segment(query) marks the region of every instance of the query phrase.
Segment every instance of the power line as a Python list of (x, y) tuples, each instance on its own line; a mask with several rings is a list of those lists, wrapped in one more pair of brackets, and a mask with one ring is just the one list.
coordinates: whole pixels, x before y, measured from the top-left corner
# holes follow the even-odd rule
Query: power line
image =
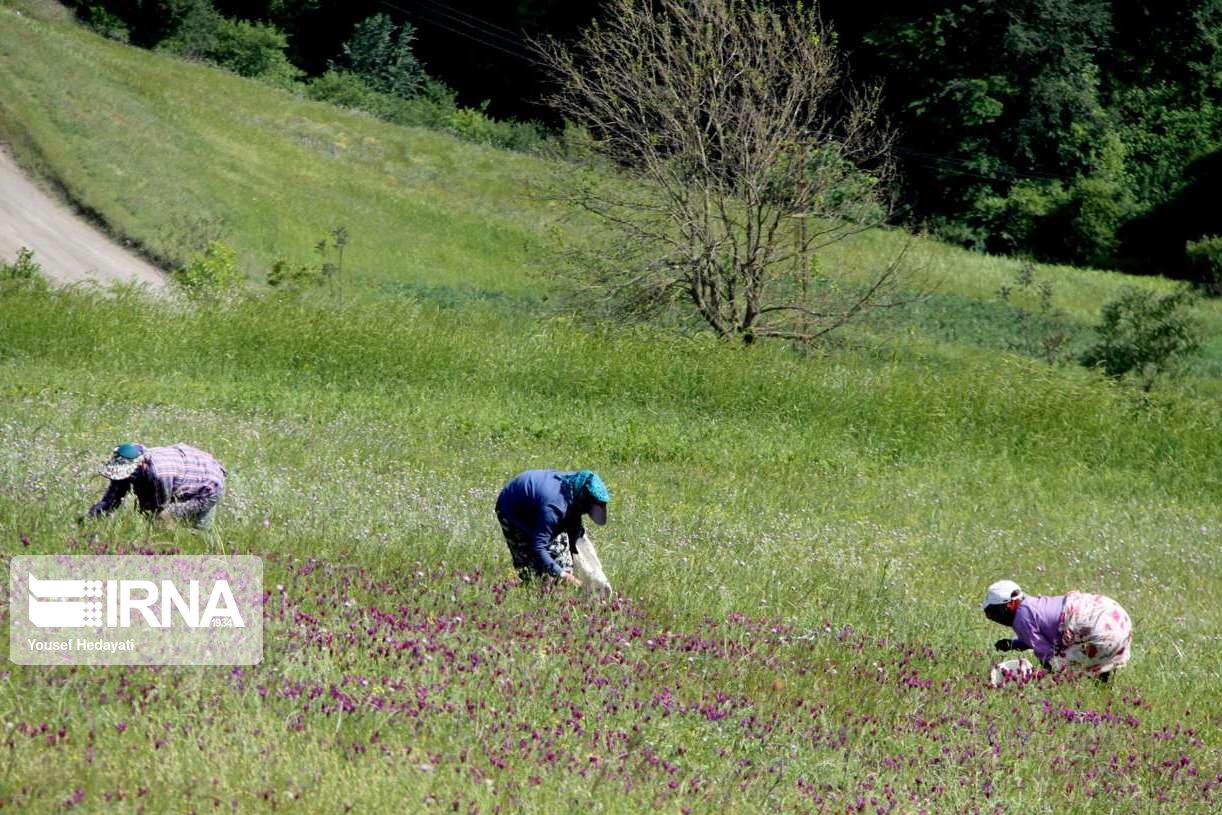
[[(425, 8), (410, 8), (384, 0), (378, 2), (382, 5), (504, 54), (532, 65), (542, 65), (521, 34), (496, 23), (452, 7), (438, 0), (416, 0), (417, 5), (423, 3)], [(1019, 171), (1003, 164), (1001, 174), (985, 172), (968, 160), (902, 147), (895, 147), (896, 152), (907, 157), (913, 163), (951, 174), (998, 182), (1012, 181), (1016, 178), (1049, 181), (1074, 181), (1069, 177)]]
[(495, 30), (501, 32), (505, 35), (504, 39), (515, 41), (520, 41), (520, 32), (515, 32), (496, 23), (458, 9), (436, 0), (416, 0), (425, 4), (437, 7), (455, 16), (466, 18), (488, 30)]
[(426, 0), (417, 0), (417, 2), (425, 2), (425, 6), (411, 8), (411, 11), (424, 18), (430, 17), (434, 19), (441, 18), (452, 24), (474, 31), (483, 39), (498, 43), (513, 50), (525, 52), (529, 49), (522, 47), (524, 43), (523, 39), (516, 35), (507, 35), (480, 22), (478, 18), (468, 19), (461, 16), (448, 7), (438, 3), (430, 3)]
[[(379, 0), (380, 4), (452, 33), (530, 64), (540, 64), (525, 48), (520, 47), (521, 40), (511, 41), (505, 36), (483, 28), (476, 24), (466, 21), (440, 10), (415, 8), (409, 8), (383, 0)], [(456, 26), (461, 26), (472, 30), (465, 30)], [(508, 42), (515, 42), (507, 46)]]
[(1035, 173), (1023, 172), (1003, 164), (1001, 174), (991, 174), (977, 167), (969, 161), (953, 157), (939, 155), (909, 148), (897, 147), (895, 152), (906, 155), (924, 158), (926, 162), (916, 161), (914, 163), (932, 167), (931, 161), (943, 165), (941, 169), (949, 171), (951, 167), (968, 169), (956, 169), (957, 174), (970, 175), (987, 180), (1004, 181), (1019, 178), (1034, 180), (1059, 181), (1074, 181), (1072, 177)]
[(522, 52), (495, 41), (489, 40), (469, 31), (454, 27), (450, 22), (462, 22), (460, 21), (449, 21), (444, 18), (440, 19), (420, 9), (408, 9), (383, 0), (379, 0), (380, 4), (409, 16), (414, 17), (418, 20), (502, 53), (515, 58), (528, 62), (532, 61)]

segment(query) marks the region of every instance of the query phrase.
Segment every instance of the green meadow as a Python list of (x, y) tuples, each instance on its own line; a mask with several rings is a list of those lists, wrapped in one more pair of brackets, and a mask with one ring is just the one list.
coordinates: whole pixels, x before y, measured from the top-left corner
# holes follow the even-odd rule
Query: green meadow
[[(1011, 316), (995, 295), (1019, 264), (918, 240), (909, 286), (932, 295), (816, 349), (726, 345), (691, 327), (609, 323), (585, 315), (552, 271), (589, 226), (532, 193), (553, 162), (469, 144), (440, 132), (396, 127), (211, 69), (106, 41), (78, 27), (53, 3), (0, 1), (0, 136), (25, 167), (112, 232), (170, 267), (185, 261), (191, 229), (218, 228), (252, 282), (246, 295), (201, 302), (7, 282), (0, 284), (0, 544), (3, 554), (238, 553), (265, 558), (265, 650), (257, 667), (0, 668), (0, 809), (18, 811), (776, 812), (1215, 812), (1222, 793), (1222, 642), (1222, 305), (1197, 307), (1208, 341), (1184, 378), (1143, 395), (1070, 364), (1055, 367), (1011, 351)], [(1004, 634), (977, 610), (985, 585), (1006, 576), (1033, 593), (1102, 592), (1119, 600), (1135, 620), (1134, 660), (1109, 686), (1053, 675), (990, 689), (993, 641)], [(557, 588), (518, 585), (491, 509), (501, 484), (520, 469), (548, 466), (597, 469), (611, 488), (610, 523), (594, 535), (618, 599), (603, 604)], [(76, 522), (105, 486), (96, 469), (112, 446), (130, 438), (153, 444), (183, 441), (215, 453), (231, 474), (215, 529), (205, 534), (145, 521), (129, 507), (104, 522)], [(314, 243), (337, 224), (350, 230), (343, 290), (284, 295), (261, 284), (276, 259), (310, 262)], [(1166, 292), (1171, 283), (1079, 268), (1039, 267), (1086, 342), (1100, 306), (1128, 284)], [(904, 237), (881, 232), (835, 247), (824, 262), (858, 271), (885, 262)]]

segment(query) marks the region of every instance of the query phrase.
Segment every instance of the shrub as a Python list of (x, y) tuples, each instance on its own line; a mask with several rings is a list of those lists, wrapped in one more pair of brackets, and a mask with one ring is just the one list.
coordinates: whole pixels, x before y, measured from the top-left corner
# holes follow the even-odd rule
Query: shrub
[[(1076, 263), (1104, 267), (1113, 263), (1118, 245), (1117, 232), (1121, 224), (1131, 212), (1132, 205), (1122, 184), (1107, 177), (1091, 177), (1078, 180), (1070, 191), (1070, 199), (1058, 218), (1053, 218), (1053, 227), (1061, 234), (1062, 244), (1056, 256), (1068, 258)], [(1063, 219), (1063, 226), (1057, 222)]]
[(1195, 241), (1188, 241), (1185, 248), (1186, 254), (1191, 264), (1198, 268), (1202, 287), (1207, 293), (1215, 296), (1222, 295), (1222, 235), (1209, 235)]
[(32, 280), (41, 279), (42, 268), (33, 258), (33, 251), (25, 247), (18, 249), (14, 262), (8, 263), (0, 262), (0, 280)]
[(158, 44), (159, 48), (188, 59), (201, 60), (207, 59), (217, 46), (222, 17), (209, 0), (175, 0), (172, 5), (171, 23), (173, 33)]
[(377, 14), (360, 23), (343, 49), (343, 68), (333, 68), (309, 84), (307, 92), (311, 98), (367, 112), (392, 123), (411, 126), (440, 127), (467, 141), (508, 149), (531, 150), (542, 144), (546, 137), (543, 127), (533, 122), (497, 121), (486, 114), (486, 102), (478, 108), (458, 107), (455, 92), (440, 81), (430, 78), (412, 52), (416, 30), (406, 21), (398, 31), (388, 15)]
[(99, 34), (107, 38), (118, 42), (127, 43), (130, 38), (129, 28), (121, 18), (111, 13), (104, 7), (100, 5), (92, 5), (88, 7), (86, 20), (90, 28)]
[[(982, 225), (990, 237), (985, 245), (989, 250), (1005, 252), (1026, 251), (1045, 260), (1070, 260), (1078, 264), (1106, 267), (1114, 262), (1118, 244), (1117, 230), (1132, 211), (1133, 205), (1123, 184), (1104, 173), (1078, 179), (1068, 186), (1059, 181), (1026, 179), (1016, 182), (1005, 196), (987, 195), (976, 200), (974, 208), (982, 217)], [(951, 238), (964, 242), (952, 233)]]
[(234, 249), (221, 241), (214, 240), (209, 242), (203, 253), (194, 253), (187, 262), (176, 274), (175, 278), (190, 294), (213, 294), (229, 292), (239, 289), (243, 281), (243, 277), (237, 265), (237, 256)]
[(364, 111), (385, 118), (384, 111), (389, 111), (391, 98), (387, 95), (379, 93), (357, 74), (348, 71), (331, 68), (320, 76), (308, 82), (305, 89), (306, 95), (312, 99), (342, 107)]
[(1200, 330), (1190, 312), (1196, 298), (1191, 290), (1185, 287), (1166, 295), (1158, 296), (1140, 289), (1128, 288), (1118, 297), (1102, 307), (1100, 324), (1096, 329), (1100, 341), (1082, 355), (1081, 362), (1088, 367), (1096, 367), (1115, 379), (1131, 376), (1137, 380), (1144, 391), (1150, 391), (1159, 375), (1173, 373), (1183, 360), (1200, 348)]
[(456, 109), (450, 117), (447, 129), (459, 137), (472, 142), (501, 148), (525, 151), (537, 148), (545, 142), (546, 135), (541, 125), (533, 122), (522, 122), (511, 120), (499, 121), (486, 116), (482, 105), (480, 109), (465, 107)]
[(453, 91), (439, 82), (429, 81), (421, 95), (407, 99), (378, 91), (360, 76), (352, 72), (334, 68), (308, 83), (305, 90), (309, 98), (347, 108), (366, 112), (380, 119), (399, 125), (438, 128), (450, 128), (453, 114), (458, 110)]
[(404, 22), (398, 33), (391, 19), (386, 14), (376, 14), (357, 25), (351, 39), (343, 45), (343, 54), (347, 66), (375, 90), (409, 100), (421, 93), (428, 78), (422, 66), (413, 53), (411, 46), (416, 36), (411, 23)]
[(297, 292), (317, 287), (323, 283), (323, 278), (320, 267), (307, 264), (293, 265), (287, 259), (281, 258), (276, 260), (267, 275), (267, 282), (270, 287), (284, 291)]
[[(1051, 215), (1066, 204), (1068, 196), (1061, 182), (1031, 179), (1026, 179), (1014, 183), (1007, 195), (986, 195), (978, 198), (974, 207), (982, 216), (984, 231), (992, 238), (981, 241), (987, 248), (1011, 253), (1027, 246), (1037, 254), (1048, 254), (1045, 224)], [(952, 233), (947, 236), (963, 244), (964, 239)]]
[(278, 259), (267, 274), (267, 285), (287, 292), (299, 292), (328, 284), (333, 293), (341, 291), (343, 283), (343, 262), (344, 252), (350, 241), (350, 234), (346, 226), (340, 225), (333, 228), (313, 247), (319, 259), (316, 265), (307, 264), (293, 265), (286, 259)]
[[(1013, 283), (1001, 286), (999, 296), (1011, 309), (1019, 339), (1010, 342), (1010, 349), (1032, 356), (1042, 358), (1051, 365), (1059, 361), (1073, 333), (1071, 324), (1067, 316), (1052, 303), (1054, 287), (1051, 281), (1037, 281), (1033, 264), (1024, 262), (1017, 272)], [(1032, 308), (1025, 307), (1023, 303), (1034, 300)]]
[(174, 33), (160, 43), (159, 47), (184, 58), (208, 61), (242, 76), (259, 79), (284, 87), (292, 85), (303, 74), (286, 58), (287, 40), (286, 35), (273, 25), (228, 19), (220, 15), (208, 0), (185, 0), (176, 8)]
[(219, 65), (242, 76), (256, 78), (285, 87), (292, 85), (304, 73), (291, 63), (285, 55), (287, 40), (286, 35), (273, 25), (231, 20), (222, 18), (217, 31), (216, 43), (208, 58)]

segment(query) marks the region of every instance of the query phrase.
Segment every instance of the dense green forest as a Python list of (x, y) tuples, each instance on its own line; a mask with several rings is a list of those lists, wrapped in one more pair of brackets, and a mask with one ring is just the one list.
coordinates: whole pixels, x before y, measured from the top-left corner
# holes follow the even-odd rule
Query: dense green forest
[[(900, 134), (897, 152), (903, 175), (897, 219), (970, 248), (1190, 280), (1217, 294), (1222, 265), (1222, 211), (1207, 198), (1222, 178), (1222, 0), (1127, 0), (1030, 0), (862, 4), (830, 0), (821, 4), (856, 84), (882, 83), (888, 117)], [(541, 102), (550, 85), (530, 43), (551, 35), (565, 40), (598, 16), (599, 2), (452, 0), (379, 1), (271, 0), (250, 3), (227, 0), (84, 0), (75, 4), (81, 17), (109, 36), (222, 65), (243, 74), (303, 87), (312, 97), (370, 111), (391, 121), (446, 128), (472, 140), (530, 150), (563, 125)]]

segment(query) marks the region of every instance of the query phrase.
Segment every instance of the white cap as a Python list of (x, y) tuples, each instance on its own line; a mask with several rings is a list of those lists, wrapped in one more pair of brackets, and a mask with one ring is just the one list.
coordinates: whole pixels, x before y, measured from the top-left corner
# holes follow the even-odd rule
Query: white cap
[(1017, 583), (1011, 580), (1000, 580), (990, 585), (986, 592), (985, 600), (981, 605), (982, 609), (992, 605), (1005, 604), (1015, 597), (1021, 598), (1026, 597)]

